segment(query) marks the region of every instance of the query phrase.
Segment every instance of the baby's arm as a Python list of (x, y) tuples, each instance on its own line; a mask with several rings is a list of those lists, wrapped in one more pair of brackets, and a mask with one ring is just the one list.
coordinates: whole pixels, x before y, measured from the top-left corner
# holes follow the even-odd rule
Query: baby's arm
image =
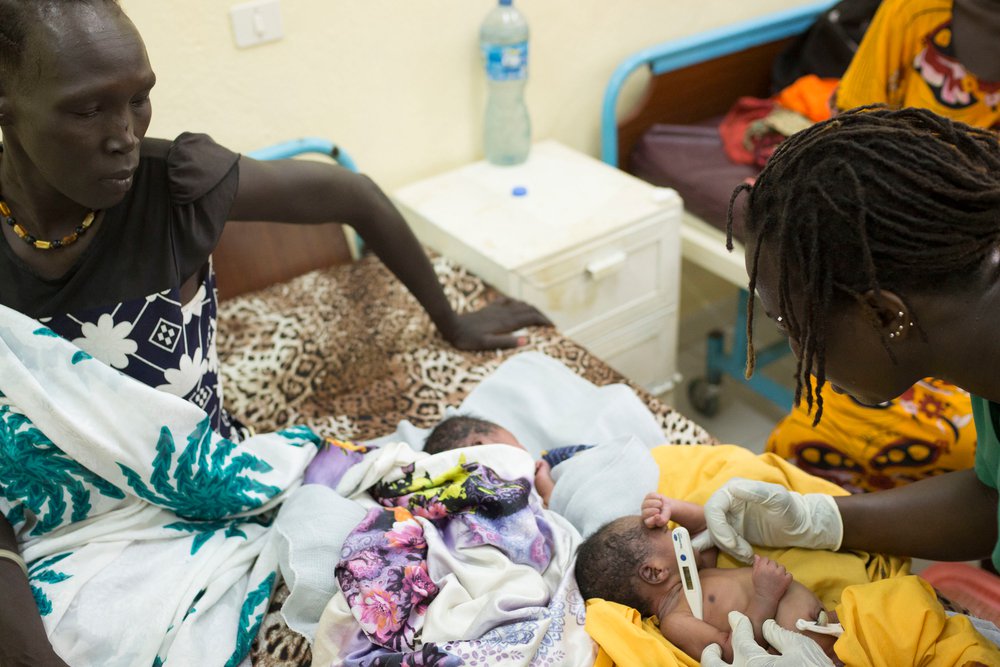
[(730, 633), (718, 629), (706, 622), (698, 619), (686, 610), (678, 610), (666, 615), (660, 619), (660, 626), (661, 634), (674, 645), (696, 660), (700, 659), (703, 650), (710, 644), (717, 643), (722, 647), (723, 658), (727, 663), (732, 661), (733, 657), (730, 637)]
[[(693, 535), (705, 530), (706, 524), (703, 506), (693, 503), (672, 498), (653, 492), (646, 495), (641, 507), (641, 514), (645, 527), (652, 529), (665, 527), (670, 520), (685, 527)], [(716, 566), (718, 554), (718, 550), (713, 547), (695, 553), (697, 568), (702, 569)]]
[(763, 646), (767, 645), (762, 633), (762, 625), (765, 620), (775, 617), (779, 602), (792, 582), (792, 575), (780, 564), (768, 558), (755, 554), (752, 569), (752, 580), (754, 592), (746, 614), (753, 625), (755, 640)]
[(551, 475), (551, 468), (549, 463), (543, 459), (539, 459), (535, 465), (535, 486), (536, 490), (542, 499), (545, 507), (548, 507), (550, 498), (554, 488), (555, 483)]

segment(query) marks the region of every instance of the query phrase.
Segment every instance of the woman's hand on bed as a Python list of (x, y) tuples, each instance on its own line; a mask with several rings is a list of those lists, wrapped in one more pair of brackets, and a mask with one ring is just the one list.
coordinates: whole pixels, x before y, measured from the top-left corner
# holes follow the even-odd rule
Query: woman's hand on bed
[(755, 641), (753, 627), (747, 616), (737, 611), (731, 611), (728, 618), (732, 630), (731, 641), (734, 658), (732, 663), (724, 662), (721, 656), (721, 647), (717, 644), (711, 644), (704, 649), (700, 660), (702, 667), (730, 667), (738, 665), (744, 667), (834, 667), (834, 664), (815, 641), (803, 635), (782, 628), (772, 618), (763, 622), (762, 631), (764, 638), (779, 654), (769, 653)]
[(526, 344), (527, 340), (525, 336), (511, 335), (513, 331), (530, 326), (552, 326), (552, 322), (534, 306), (508, 297), (501, 297), (477, 311), (456, 315), (451, 324), (440, 329), (443, 337), (456, 348), (464, 350), (483, 350), (512, 348)]

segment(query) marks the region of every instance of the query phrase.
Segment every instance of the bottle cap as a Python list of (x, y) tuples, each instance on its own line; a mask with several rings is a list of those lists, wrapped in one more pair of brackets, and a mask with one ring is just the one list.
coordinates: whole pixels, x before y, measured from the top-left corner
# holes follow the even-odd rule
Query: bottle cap
[(499, 0), (499, 5), (504, 6), (508, 6), (512, 5), (512, 0)]
[(523, 186), (514, 186), (511, 191), (512, 196), (518, 197), (522, 197), (527, 195), (527, 188)]

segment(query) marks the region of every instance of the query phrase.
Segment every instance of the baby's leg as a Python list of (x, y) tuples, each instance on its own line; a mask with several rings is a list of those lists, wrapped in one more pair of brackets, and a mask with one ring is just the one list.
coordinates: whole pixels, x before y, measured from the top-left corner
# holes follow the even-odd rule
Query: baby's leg
[(755, 555), (752, 570), (751, 579), (754, 591), (749, 608), (745, 611), (754, 628), (755, 639), (762, 645), (766, 645), (762, 632), (762, 624), (766, 619), (775, 617), (779, 602), (788, 589), (792, 582), (792, 575), (780, 564), (765, 557)]

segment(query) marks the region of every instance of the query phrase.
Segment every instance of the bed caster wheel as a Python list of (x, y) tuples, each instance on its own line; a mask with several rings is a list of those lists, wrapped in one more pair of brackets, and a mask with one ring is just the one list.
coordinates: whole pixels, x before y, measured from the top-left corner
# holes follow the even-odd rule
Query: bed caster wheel
[(713, 417), (718, 413), (720, 405), (720, 385), (711, 383), (706, 378), (695, 378), (689, 383), (687, 388), (688, 398), (693, 408), (706, 417)]

